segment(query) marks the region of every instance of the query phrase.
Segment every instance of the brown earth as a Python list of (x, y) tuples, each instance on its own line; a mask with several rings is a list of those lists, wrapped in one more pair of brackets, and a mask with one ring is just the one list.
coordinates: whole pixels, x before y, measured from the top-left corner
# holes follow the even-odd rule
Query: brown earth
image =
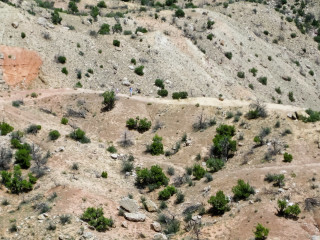
[(3, 79), (8, 85), (13, 87), (16, 86), (23, 87), (27, 87), (31, 85), (33, 80), (35, 80), (38, 76), (42, 62), (41, 57), (34, 51), (28, 50), (24, 48), (0, 45), (0, 53), (2, 53), (4, 57), (2, 60), (0, 58), (0, 67), (3, 73)]

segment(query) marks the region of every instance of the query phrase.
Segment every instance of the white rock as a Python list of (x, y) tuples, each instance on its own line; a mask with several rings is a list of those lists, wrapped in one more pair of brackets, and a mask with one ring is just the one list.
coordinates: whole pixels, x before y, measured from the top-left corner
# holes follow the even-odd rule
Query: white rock
[(17, 28), (18, 28), (19, 24), (18, 22), (13, 22), (12, 25), (12, 27)]
[(144, 222), (146, 218), (145, 214), (141, 213), (125, 213), (124, 215), (127, 220), (135, 222)]
[(118, 158), (118, 154), (115, 153), (110, 155), (112, 159), (117, 159)]
[(159, 222), (154, 221), (151, 225), (152, 229), (157, 232), (160, 232), (161, 230), (161, 226)]
[(166, 240), (169, 238), (165, 237), (167, 236), (161, 233), (158, 233), (154, 235), (153, 240)]
[(136, 68), (134, 66), (130, 65), (129, 68), (130, 70), (134, 70)]
[(121, 224), (122, 227), (124, 228), (128, 228), (128, 223), (125, 221), (124, 220)]
[(121, 208), (122, 208), (131, 213), (135, 213), (139, 211), (139, 206), (136, 200), (132, 199), (129, 198), (129, 197), (125, 197), (120, 200), (120, 204)]

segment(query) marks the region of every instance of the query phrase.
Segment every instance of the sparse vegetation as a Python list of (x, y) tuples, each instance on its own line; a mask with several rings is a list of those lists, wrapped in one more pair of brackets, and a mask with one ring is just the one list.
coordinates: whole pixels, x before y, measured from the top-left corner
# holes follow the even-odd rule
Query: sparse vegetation
[(85, 212), (82, 214), (81, 219), (86, 222), (91, 226), (95, 228), (97, 231), (102, 232), (108, 230), (114, 224), (112, 219), (106, 218), (104, 216), (103, 210), (102, 208), (98, 208), (88, 207)]

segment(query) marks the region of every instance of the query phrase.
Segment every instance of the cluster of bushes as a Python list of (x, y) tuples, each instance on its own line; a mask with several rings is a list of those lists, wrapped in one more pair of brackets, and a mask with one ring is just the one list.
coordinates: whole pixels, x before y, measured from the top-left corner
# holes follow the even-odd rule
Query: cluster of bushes
[(90, 143), (90, 139), (84, 135), (87, 134), (82, 130), (79, 128), (73, 131), (69, 134), (69, 137), (83, 144), (88, 143)]
[(141, 119), (138, 117), (135, 118), (137, 119), (131, 118), (128, 121), (127, 119), (126, 126), (130, 129), (134, 129), (142, 133), (149, 130), (151, 127), (151, 121), (147, 121), (149, 120), (146, 118)]
[(264, 105), (259, 102), (254, 103), (250, 104), (250, 109), (246, 116), (249, 119), (256, 119), (262, 117), (260, 118), (265, 118), (267, 117), (267, 113), (265, 105)]
[(20, 165), (15, 165), (13, 174), (9, 172), (5, 171), (1, 171), (1, 178), (2, 178), (1, 182), (4, 186), (10, 190), (10, 192), (14, 194), (18, 194), (24, 192), (28, 192), (32, 190), (33, 188), (33, 184), (35, 184), (37, 180), (36, 176), (35, 178), (30, 172), (28, 175), (28, 180), (22, 178), (22, 174)]
[(212, 154), (217, 157), (221, 159), (222, 158), (228, 160), (230, 153), (236, 151), (236, 141), (231, 139), (235, 134), (235, 128), (234, 126), (224, 125), (220, 125), (216, 130), (217, 134), (215, 136), (213, 140)]
[(110, 218), (111, 219), (104, 217), (103, 209), (102, 208), (98, 208), (88, 207), (85, 212), (82, 214), (81, 219), (82, 220), (86, 222), (91, 226), (95, 228), (97, 231), (102, 232), (107, 230), (114, 225), (114, 221)]
[(304, 122), (315, 122), (320, 121), (320, 111), (314, 111), (311, 109), (307, 109), (306, 112), (309, 116), (307, 117), (300, 115), (299, 116), (299, 120), (302, 120)]
[(288, 202), (285, 200), (278, 200), (278, 209), (277, 209), (279, 217), (280, 216), (282, 216), (290, 218), (296, 218), (301, 212), (300, 208), (298, 204), (295, 204), (288, 206)]
[(180, 92), (175, 92), (172, 94), (172, 98), (175, 99), (186, 99), (188, 97), (188, 93), (184, 91)]
[(136, 169), (136, 175), (137, 173), (136, 182), (136, 186), (143, 188), (147, 186), (151, 191), (163, 185), (165, 186), (167, 185), (169, 180), (163, 172), (161, 167), (157, 165), (153, 165), (152, 167), (151, 165), (150, 171), (148, 168), (140, 169)]
[(283, 187), (285, 185), (284, 180), (285, 178), (283, 174), (271, 174), (269, 173), (266, 175), (264, 180), (270, 183), (272, 182), (275, 184), (273, 184), (274, 186)]
[(161, 89), (157, 91), (157, 94), (162, 97), (164, 97), (168, 96), (168, 92), (165, 88), (164, 81), (160, 79), (156, 79), (155, 81), (155, 85), (160, 88), (161, 88)]

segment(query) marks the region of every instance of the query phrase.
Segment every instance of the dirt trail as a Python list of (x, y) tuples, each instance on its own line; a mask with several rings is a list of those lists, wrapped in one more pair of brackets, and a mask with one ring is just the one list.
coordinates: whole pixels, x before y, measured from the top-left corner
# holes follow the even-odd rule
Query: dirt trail
[[(131, 99), (142, 102), (173, 105), (194, 105), (199, 104), (203, 106), (224, 107), (245, 107), (249, 106), (251, 102), (247, 101), (235, 100), (225, 100), (221, 101), (216, 98), (201, 97), (197, 98), (192, 98), (180, 100), (166, 99), (149, 97), (141, 96), (132, 96)], [(63, 88), (61, 89), (45, 89), (31, 90), (17, 91), (13, 92), (10, 96), (0, 98), (0, 105), (10, 103), (14, 100), (21, 99), (25, 101), (32, 101), (35, 99), (25, 99), (24, 100), (25, 96), (33, 92), (42, 93), (36, 99), (40, 99), (52, 97), (60, 95), (64, 95), (83, 94), (81, 93), (90, 94), (100, 94), (104, 91), (99, 91), (87, 89), (79, 89)], [(304, 110), (304, 108), (288, 105), (275, 104), (271, 103), (266, 103), (267, 110), (284, 111), (291, 112)], [(119, 97), (124, 98), (129, 98), (129, 96), (125, 94), (118, 94)]]

